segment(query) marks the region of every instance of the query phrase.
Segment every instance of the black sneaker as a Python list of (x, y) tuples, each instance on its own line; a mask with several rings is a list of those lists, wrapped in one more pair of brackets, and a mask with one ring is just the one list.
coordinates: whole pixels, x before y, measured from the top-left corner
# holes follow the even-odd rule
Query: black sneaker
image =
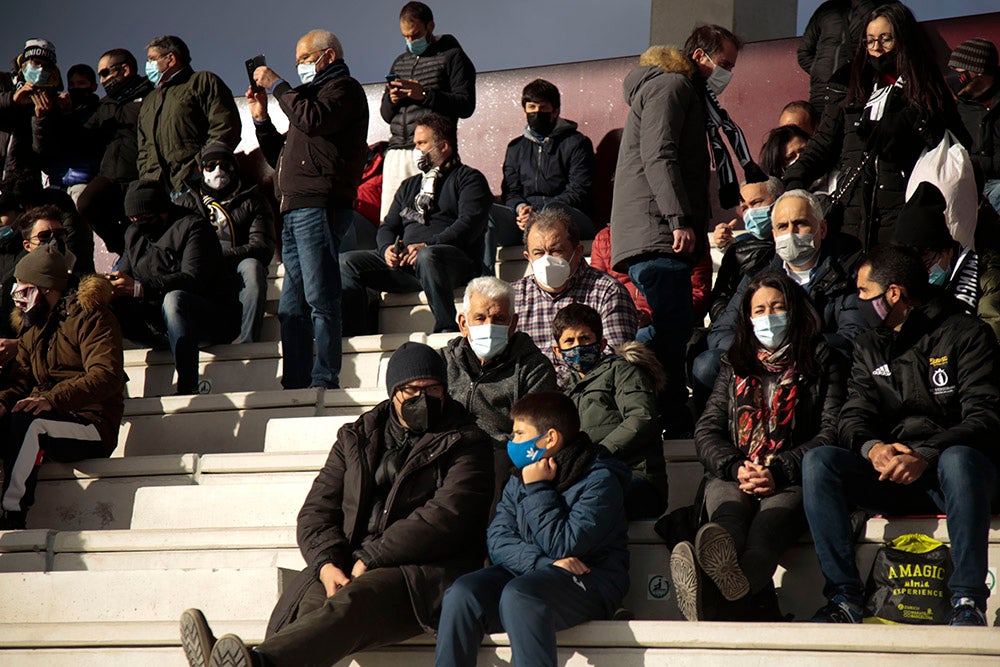
[(810, 622), (831, 623), (850, 623), (855, 624), (862, 623), (862, 610), (860, 605), (849, 601), (842, 595), (835, 595), (825, 606), (818, 610), (810, 620)]
[(703, 594), (698, 566), (695, 558), (694, 549), (690, 542), (685, 541), (677, 544), (671, 552), (670, 563), (671, 573), (678, 607), (684, 617), (689, 621), (695, 621), (704, 620)]
[(980, 610), (972, 598), (962, 597), (954, 601), (951, 609), (946, 617), (945, 624), (952, 626), (987, 626), (987, 621), (984, 612)]
[(729, 601), (739, 600), (750, 592), (750, 583), (740, 567), (733, 538), (727, 530), (717, 523), (707, 523), (699, 529), (695, 541), (695, 553), (699, 565), (709, 578), (715, 583), (723, 597)]

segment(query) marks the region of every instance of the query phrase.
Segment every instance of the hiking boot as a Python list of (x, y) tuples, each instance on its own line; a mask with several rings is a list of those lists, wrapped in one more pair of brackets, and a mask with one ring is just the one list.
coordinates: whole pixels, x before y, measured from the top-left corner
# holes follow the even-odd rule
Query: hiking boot
[(825, 606), (818, 610), (810, 620), (811, 622), (830, 623), (861, 623), (863, 615), (861, 605), (850, 601), (845, 596), (838, 594), (833, 597)]
[(962, 597), (954, 601), (944, 623), (951, 626), (987, 626), (987, 621), (984, 612), (980, 610), (972, 598)]
[(684, 617), (689, 621), (704, 620), (703, 594), (698, 566), (695, 558), (694, 549), (690, 542), (685, 541), (677, 544), (671, 552), (670, 561), (670, 568), (678, 607)]
[(180, 621), (180, 630), (182, 646), (190, 667), (209, 667), (212, 650), (216, 641), (202, 612), (197, 609), (188, 609), (182, 613)]
[(695, 541), (695, 552), (698, 563), (707, 576), (713, 581), (724, 598), (729, 601), (739, 600), (750, 592), (750, 583), (740, 567), (733, 538), (726, 529), (716, 523), (707, 523), (699, 529)]
[(210, 667), (256, 667), (250, 650), (238, 636), (232, 634), (228, 634), (219, 638), (211, 652), (210, 661)]

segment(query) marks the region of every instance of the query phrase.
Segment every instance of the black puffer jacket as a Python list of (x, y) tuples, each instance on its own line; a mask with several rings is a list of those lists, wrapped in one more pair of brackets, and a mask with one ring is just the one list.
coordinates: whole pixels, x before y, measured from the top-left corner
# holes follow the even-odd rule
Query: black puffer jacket
[[(776, 456), (769, 468), (778, 487), (801, 484), (801, 462), (807, 451), (819, 446), (837, 445), (837, 422), (845, 397), (846, 359), (819, 340), (815, 349), (815, 358), (820, 371), (818, 377), (810, 378), (800, 375), (797, 380), (798, 394), (790, 441)], [(719, 374), (704, 411), (696, 426), (694, 440), (698, 457), (706, 470), (706, 475), (727, 481), (736, 481), (737, 472), (748, 457), (735, 444), (738, 440), (736, 411), (735, 374), (727, 356), (724, 356)]]
[(143, 100), (155, 87), (145, 77), (135, 77), (136, 81), (117, 99), (107, 96), (102, 98), (97, 110), (84, 125), (84, 130), (92, 135), (92, 139), (103, 151), (100, 163), (99, 174), (118, 183), (126, 184), (138, 178), (137, 160), (138, 154), (138, 141), (137, 128), (139, 111)]
[[(375, 488), (375, 470), (382, 456), (387, 421), (391, 418), (391, 401), (384, 401), (352, 423), (341, 428), (326, 463), (316, 478), (298, 515), (297, 541), (308, 567), (297, 584), (311, 585), (323, 564), (332, 563), (344, 572), (352, 571), (355, 550), (362, 549), (368, 568), (401, 567), (418, 621), (430, 632), (436, 627), (444, 592), (458, 576), (481, 567), (485, 553), (487, 519), (493, 492), (492, 451), (487, 438), (464, 408), (448, 398), (439, 424), (415, 443), (389, 489), (377, 536), (370, 536), (368, 531)], [(294, 611), (294, 594), (283, 596), (271, 619), (271, 628), (284, 624)]]
[(775, 246), (771, 235), (764, 239), (760, 239), (748, 232), (738, 238), (725, 250), (712, 291), (709, 312), (713, 321), (722, 315), (744, 277), (752, 277), (768, 266), (775, 254)]
[(958, 111), (965, 127), (971, 137), (969, 152), (973, 162), (982, 170), (985, 180), (1000, 179), (1000, 84), (995, 84), (992, 98), (986, 106), (980, 101), (958, 98)]
[(834, 215), (827, 219), (838, 229), (860, 240), (865, 251), (881, 243), (889, 242), (898, 213), (904, 202), (907, 182), (917, 160), (923, 150), (938, 145), (946, 129), (950, 129), (963, 142), (967, 136), (953, 102), (948, 99), (944, 114), (932, 114), (906, 103), (899, 88), (893, 88), (881, 121), (869, 121), (861, 106), (840, 106), (829, 110), (819, 128), (797, 161), (788, 168), (783, 177), (787, 189), (808, 188), (811, 183), (835, 169), (840, 171), (840, 187), (864, 161), (864, 153), (870, 152), (872, 157), (853, 186), (847, 190), (842, 200), (842, 218), (838, 221)]
[[(233, 247), (224, 247), (222, 251), (223, 257), (229, 267), (233, 269), (244, 259), (252, 257), (265, 265), (270, 264), (275, 248), (275, 230), (272, 207), (259, 191), (256, 185), (241, 190), (237, 183), (236, 192), (218, 202), (230, 217), (234, 240)], [(178, 205), (193, 211), (201, 217), (209, 219), (209, 212), (203, 196), (189, 188), (175, 201)]]
[(283, 81), (275, 87), (273, 94), (290, 122), (286, 135), (280, 134), (270, 120), (255, 125), (257, 137), (266, 160), (277, 172), (274, 180), (281, 213), (302, 208), (352, 208), (367, 156), (368, 105), (366, 95), (360, 83), (353, 78), (343, 60), (337, 60), (319, 72), (312, 82), (295, 87)]
[(118, 266), (118, 271), (142, 283), (144, 301), (153, 302), (162, 301), (168, 291), (183, 290), (200, 295), (212, 301), (220, 310), (220, 317), (233, 312), (239, 312), (237, 277), (224, 270), (221, 248), (216, 232), (208, 221), (186, 209), (174, 206), (171, 211), (170, 221), (165, 223), (131, 224), (125, 232), (125, 248)]
[[(0, 168), (0, 180), (7, 181), (11, 179), (38, 182), (41, 177), (42, 162), (40, 154), (35, 150), (32, 119), (34, 114), (34, 105), (25, 106), (13, 103), (14, 91), (0, 92)], [(45, 118), (42, 125), (49, 123), (51, 119)]]
[(839, 105), (846, 93), (845, 85), (836, 83), (835, 74), (851, 62), (858, 44), (864, 34), (867, 16), (879, 5), (884, 4), (884, 0), (829, 0), (818, 7), (810, 19), (801, 38), (797, 52), (798, 63), (810, 76), (810, 100), (821, 117), (827, 105)]
[(413, 134), (418, 120), (428, 113), (434, 112), (456, 121), (460, 118), (470, 118), (476, 108), (475, 86), (476, 72), (474, 65), (465, 53), (456, 38), (451, 35), (442, 35), (429, 45), (421, 56), (415, 56), (407, 51), (396, 57), (389, 71), (403, 79), (419, 81), (425, 92), (426, 98), (418, 103), (409, 99), (393, 105), (387, 88), (383, 94), (380, 111), (384, 121), (389, 123), (391, 134), (388, 149), (414, 148)]
[(555, 202), (576, 208), (588, 216), (593, 212), (594, 149), (590, 139), (578, 131), (576, 123), (560, 118), (550, 134), (541, 143), (527, 129), (523, 135), (512, 140), (508, 145), (503, 165), (503, 178), (501, 199), (504, 205), (515, 209), (522, 203), (537, 208)]

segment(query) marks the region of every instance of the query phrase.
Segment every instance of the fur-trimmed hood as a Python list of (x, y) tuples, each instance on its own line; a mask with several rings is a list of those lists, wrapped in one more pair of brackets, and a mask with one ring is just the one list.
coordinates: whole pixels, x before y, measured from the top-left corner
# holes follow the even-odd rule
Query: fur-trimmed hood
[(679, 74), (688, 79), (692, 79), (697, 71), (694, 62), (678, 48), (669, 46), (652, 46), (640, 56), (639, 66), (630, 71), (624, 81), (624, 93), (626, 102), (631, 104), (632, 100), (641, 87), (649, 80), (665, 74)]
[(621, 358), (639, 368), (648, 379), (657, 394), (664, 388), (666, 382), (665, 371), (650, 348), (643, 344), (636, 341), (627, 341), (615, 349), (615, 354)]
[[(105, 277), (95, 274), (89, 274), (79, 279), (75, 287), (72, 276), (65, 294), (56, 308), (71, 313), (78, 312), (89, 313), (100, 308), (107, 308), (112, 301), (113, 291), (111, 284)], [(14, 327), (15, 331), (21, 331), (23, 324), (23, 312), (15, 306), (10, 315), (10, 320)]]

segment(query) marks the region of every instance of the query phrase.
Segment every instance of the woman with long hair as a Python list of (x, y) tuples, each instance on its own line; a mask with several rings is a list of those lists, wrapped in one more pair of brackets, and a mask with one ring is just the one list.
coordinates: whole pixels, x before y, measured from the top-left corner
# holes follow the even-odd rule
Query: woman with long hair
[(806, 132), (796, 125), (783, 125), (769, 131), (759, 155), (759, 163), (762, 169), (767, 175), (781, 178), (788, 167), (795, 163), (808, 144), (810, 137)]
[(844, 396), (843, 366), (847, 361), (821, 341), (820, 321), (804, 290), (781, 271), (767, 271), (753, 278), (740, 304), (738, 325), (732, 347), (722, 361), (722, 367), (705, 410), (695, 429), (695, 447), (706, 472), (701, 526), (693, 542), (680, 542), (672, 552), (670, 564), (679, 607), (687, 620), (781, 620), (772, 579), (781, 553), (807, 529), (802, 507), (801, 462), (806, 451), (818, 446), (836, 444), (836, 421)]
[(842, 105), (827, 108), (819, 129), (797, 161), (784, 173), (787, 188), (805, 187), (835, 169), (839, 172), (833, 208), (827, 218), (830, 223), (860, 240), (864, 250), (890, 240), (898, 212), (904, 203), (907, 181), (922, 150), (936, 146), (948, 128), (965, 144), (968, 137), (935, 59), (933, 46), (907, 6), (893, 2), (876, 8), (868, 17), (865, 30), (852, 62), (846, 97)]

